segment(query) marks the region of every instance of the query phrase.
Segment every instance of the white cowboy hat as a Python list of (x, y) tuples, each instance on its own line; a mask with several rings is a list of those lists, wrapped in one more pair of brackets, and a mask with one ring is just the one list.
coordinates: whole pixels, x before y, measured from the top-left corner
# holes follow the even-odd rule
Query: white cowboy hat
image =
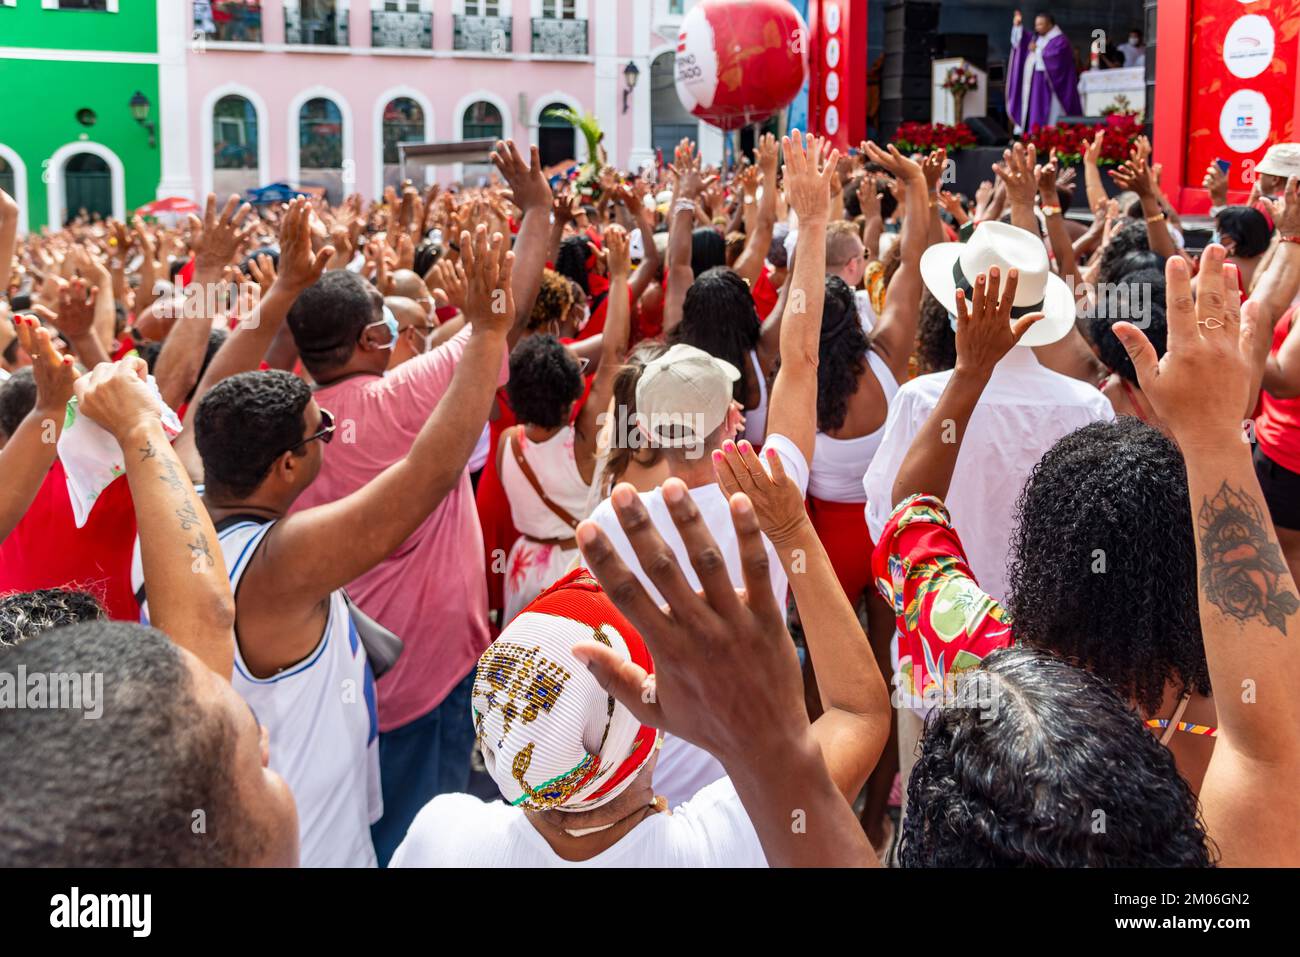
[(1270, 147), (1265, 155), (1255, 167), (1255, 173), (1288, 178), (1300, 176), (1300, 144), (1294, 143), (1277, 143)]
[(925, 286), (952, 316), (956, 314), (956, 290), (962, 288), (970, 301), (974, 279), (996, 265), (1004, 280), (1011, 269), (1018, 269), (1019, 279), (1012, 319), (1039, 311), (1045, 315), (1020, 340), (1020, 346), (1040, 346), (1052, 344), (1064, 338), (1074, 326), (1076, 315), (1075, 299), (1067, 283), (1051, 271), (1045, 247), (1039, 237), (1023, 229), (996, 221), (987, 221), (980, 224), (965, 243), (948, 243), (933, 245), (922, 256), (920, 267)]

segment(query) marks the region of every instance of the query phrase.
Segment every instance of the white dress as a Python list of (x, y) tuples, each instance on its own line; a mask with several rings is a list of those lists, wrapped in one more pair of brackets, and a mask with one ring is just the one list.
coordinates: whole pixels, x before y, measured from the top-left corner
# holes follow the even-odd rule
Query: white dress
[[(501, 480), (509, 502), (514, 526), (522, 534), (510, 551), (505, 572), (503, 625), (509, 622), (544, 590), (564, 575), (578, 555), (578, 548), (542, 543), (551, 540), (572, 540), (575, 530), (546, 506), (521, 470), (511, 449), (507, 447), (501, 459)], [(550, 499), (579, 521), (587, 517), (590, 486), (580, 475), (575, 456), (575, 430), (567, 425), (545, 442), (537, 443), (527, 440), (522, 429), (512, 433), (526, 461)]]

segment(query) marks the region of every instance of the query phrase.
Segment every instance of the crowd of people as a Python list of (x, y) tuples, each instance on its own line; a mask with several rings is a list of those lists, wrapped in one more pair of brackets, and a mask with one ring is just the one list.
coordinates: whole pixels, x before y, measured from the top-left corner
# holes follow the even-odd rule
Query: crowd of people
[[(209, 196), (202, 216), (173, 224), (85, 217), (20, 238), (15, 201), (0, 191), (0, 699), (0, 863), (11, 865), (596, 866), (1175, 866), (1300, 865), (1300, 655), (1300, 331), (1300, 145), (1274, 146), (1247, 205), (1229, 205), (1218, 165), (1206, 172), (1218, 229), (1195, 255), (1142, 141), (1105, 189), (1094, 145), (1081, 164), (1092, 222), (1067, 219), (1075, 172), (1017, 142), (972, 198), (945, 190), (945, 153), (910, 156), (868, 141), (848, 156), (796, 131), (725, 171), (708, 167), (688, 140), (666, 166), (571, 183), (504, 141), (483, 184), (259, 207)], [(53, 692), (95, 676), (104, 684), (96, 715)], [(492, 780), (500, 800), (470, 794), (475, 767)]]

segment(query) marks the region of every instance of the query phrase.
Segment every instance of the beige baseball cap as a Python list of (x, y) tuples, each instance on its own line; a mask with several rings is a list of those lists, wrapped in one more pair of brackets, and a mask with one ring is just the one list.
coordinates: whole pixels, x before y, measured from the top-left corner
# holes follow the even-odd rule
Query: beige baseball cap
[(1292, 177), (1300, 177), (1300, 143), (1277, 143), (1270, 147), (1263, 158), (1255, 167), (1255, 171), (1260, 174), (1277, 176), (1288, 179)]
[(677, 344), (645, 366), (637, 385), (636, 396), (638, 425), (654, 444), (663, 447), (687, 447), (700, 443), (724, 423), (733, 399), (733, 385), (742, 375), (735, 366), (688, 344)]

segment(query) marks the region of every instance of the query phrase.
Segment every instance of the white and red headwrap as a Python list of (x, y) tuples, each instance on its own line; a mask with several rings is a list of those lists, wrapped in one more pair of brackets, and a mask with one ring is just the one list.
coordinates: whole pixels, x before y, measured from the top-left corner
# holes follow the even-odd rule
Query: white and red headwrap
[(581, 567), (555, 584), (522, 611), (482, 655), (477, 666), (471, 706), (478, 743), (488, 770), (508, 803), (533, 810), (586, 811), (604, 805), (622, 793), (654, 754), (658, 731), (643, 724), (601, 687), (592, 674), (571, 653), (575, 643), (594, 639), (653, 674), (653, 663), (642, 639), (611, 602), (591, 573)]

